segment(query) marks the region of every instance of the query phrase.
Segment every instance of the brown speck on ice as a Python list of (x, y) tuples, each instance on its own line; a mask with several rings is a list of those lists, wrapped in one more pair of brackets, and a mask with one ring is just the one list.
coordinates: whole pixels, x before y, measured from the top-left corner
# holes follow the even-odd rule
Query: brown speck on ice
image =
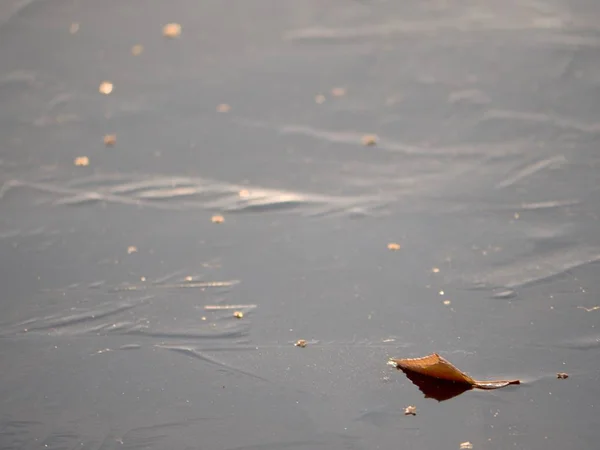
[(238, 319), (244, 318), (242, 317), (244, 316), (243, 312), (239, 311), (234, 311), (233, 316)]
[(239, 191), (239, 197), (242, 198), (248, 198), (250, 196), (250, 192), (247, 190), (244, 189)]
[(388, 249), (391, 250), (396, 251), (401, 249), (401, 248), (400, 244), (396, 243), (389, 243), (387, 246)]
[(414, 406), (409, 406), (405, 408), (404, 413), (406, 415), (411, 415), (416, 416), (416, 407)]
[(105, 146), (110, 147), (114, 146), (116, 143), (116, 135), (114, 134), (104, 135), (104, 142)]
[(560, 379), (566, 379), (570, 376), (566, 373), (557, 373), (557, 378)]
[(143, 46), (138, 44), (132, 47), (131, 52), (133, 56), (139, 56), (143, 51)]
[(225, 113), (229, 112), (231, 108), (230, 105), (224, 103), (217, 105), (217, 112), (224, 113)]
[(341, 87), (336, 87), (331, 90), (331, 95), (335, 97), (341, 97), (345, 95), (346, 93), (346, 89)]
[(439, 273), (440, 271), (440, 269), (436, 267), (433, 267), (432, 270), (433, 273)]
[(88, 166), (90, 162), (88, 157), (86, 156), (82, 156), (80, 157), (76, 157), (74, 160), (74, 165), (77, 166)]
[(99, 88), (99, 92), (105, 95), (108, 95), (112, 92), (114, 87), (112, 83), (107, 81), (103, 81), (100, 85)]
[(302, 339), (300, 339), (294, 344), (296, 347), (305, 348), (307, 344), (306, 340)]
[(221, 215), (214, 215), (213, 217), (212, 215), (211, 222), (219, 224), (224, 223), (225, 220), (223, 216)]
[(376, 145), (378, 141), (378, 137), (375, 135), (369, 134), (371, 135), (364, 135), (361, 140), (361, 141), (364, 146), (374, 146)]
[(176, 23), (169, 23), (163, 27), (163, 36), (169, 38), (176, 38), (180, 36), (181, 34), (182, 28), (180, 24)]
[(101, 94), (108, 95), (113, 91), (113, 87), (114, 87), (112, 83), (108, 81), (104, 81), (100, 84), (99, 89), (99, 91)]
[(138, 251), (137, 247), (133, 246), (129, 246), (127, 249), (127, 253), (129, 254), (136, 253)]
[(469, 450), (473, 449), (473, 444), (468, 441), (460, 444), (460, 450)]

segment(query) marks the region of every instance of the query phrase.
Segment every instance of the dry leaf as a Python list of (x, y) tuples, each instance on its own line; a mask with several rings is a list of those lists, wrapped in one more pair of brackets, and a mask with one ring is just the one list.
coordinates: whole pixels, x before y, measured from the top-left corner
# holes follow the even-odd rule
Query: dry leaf
[(294, 345), (297, 347), (305, 348), (307, 344), (306, 340), (302, 339), (299, 339)]
[(468, 441), (460, 444), (460, 450), (469, 450), (473, 449), (473, 445), (469, 442)]
[(378, 141), (378, 137), (375, 135), (364, 135), (361, 140), (362, 144), (366, 146), (374, 146), (376, 145)]
[(414, 406), (409, 406), (405, 408), (404, 414), (407, 415), (411, 415), (416, 416), (416, 407)]
[(90, 162), (88, 157), (86, 156), (81, 156), (83, 157), (79, 157), (75, 158), (74, 162), (75, 166), (88, 166)]
[(395, 251), (400, 250), (401, 247), (400, 244), (396, 243), (389, 243), (387, 246), (387, 247), (389, 250), (393, 250)]
[(103, 81), (100, 85), (99, 88), (99, 92), (106, 95), (110, 94), (113, 90), (113, 85), (111, 82), (107, 81)]
[(507, 386), (513, 384), (520, 384), (520, 380), (477, 381), (461, 371), (435, 352), (425, 357), (412, 359), (391, 359), (389, 363), (404, 371), (414, 372), (421, 375), (441, 380), (452, 381), (450, 382), (465, 384), (474, 388), (485, 389), (495, 389)]
[(181, 32), (181, 25), (177, 23), (169, 23), (163, 27), (163, 36), (170, 38), (175, 38), (180, 36)]
[(131, 50), (132, 55), (135, 56), (139, 56), (143, 51), (143, 46), (138, 44), (139, 45), (134, 45)]
[(214, 215), (213, 217), (212, 215), (211, 221), (214, 223), (219, 223), (217, 224), (224, 223), (225, 220), (223, 216), (219, 215)]
[(243, 318), (244, 315), (243, 312), (239, 311), (235, 311), (233, 314), (234, 317), (239, 319)]
[(116, 143), (116, 135), (112, 134), (108, 135), (105, 135), (104, 138), (104, 142), (105, 146), (113, 147)]
[(557, 378), (560, 379), (566, 379), (570, 376), (566, 373), (557, 373)]

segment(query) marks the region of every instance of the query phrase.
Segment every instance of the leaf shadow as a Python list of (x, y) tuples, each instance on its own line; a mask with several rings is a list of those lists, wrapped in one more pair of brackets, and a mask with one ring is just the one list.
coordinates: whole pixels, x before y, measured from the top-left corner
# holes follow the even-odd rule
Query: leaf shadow
[(432, 398), (440, 402), (448, 400), (457, 396), (473, 388), (471, 385), (465, 383), (461, 383), (433, 378), (429, 376), (425, 376), (421, 374), (408, 370), (398, 368), (402, 370), (409, 380), (418, 387), (420, 391), (424, 394), (425, 398)]

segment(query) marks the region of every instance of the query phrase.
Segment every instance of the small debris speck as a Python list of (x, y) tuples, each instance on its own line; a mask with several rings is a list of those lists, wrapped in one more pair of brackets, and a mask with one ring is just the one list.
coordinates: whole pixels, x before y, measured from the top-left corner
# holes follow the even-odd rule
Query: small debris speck
[(235, 311), (233, 314), (234, 317), (238, 319), (244, 318), (242, 317), (244, 316), (243, 312), (239, 311)]
[(105, 95), (109, 95), (113, 90), (113, 86), (114, 87), (112, 83), (108, 81), (104, 81), (100, 84), (99, 88), (99, 92)]
[(376, 145), (378, 141), (378, 137), (375, 135), (364, 135), (361, 140), (362, 144), (365, 146), (374, 146)]
[(231, 108), (230, 105), (224, 103), (217, 105), (217, 112), (224, 113), (225, 113), (229, 112)]
[(460, 450), (469, 450), (473, 449), (473, 444), (467, 441), (460, 444)]
[(116, 135), (114, 134), (104, 135), (104, 142), (105, 146), (110, 147), (114, 146), (116, 143)]
[(319, 94), (315, 96), (315, 102), (318, 104), (322, 104), (326, 101), (326, 97), (324, 95), (320, 94)]
[(409, 406), (405, 408), (404, 413), (406, 415), (411, 415), (416, 416), (416, 407), (414, 406)]
[(131, 52), (133, 56), (139, 56), (143, 51), (143, 46), (138, 44), (132, 47)]
[(80, 27), (79, 23), (73, 22), (75, 23), (72, 23), (69, 29), (69, 31), (72, 35), (73, 34), (77, 33)]
[(215, 223), (219, 224), (224, 223), (225, 220), (223, 216), (219, 215), (213, 215), (211, 219), (212, 222)]
[(137, 247), (133, 246), (129, 246), (127, 249), (127, 253), (129, 254), (136, 253), (138, 251)]
[(175, 38), (180, 36), (182, 28), (180, 24), (176, 23), (169, 23), (163, 27), (163, 36), (169, 38)]
[(444, 300), (443, 303), (445, 305), (450, 305), (451, 303), (451, 301), (449, 300)]
[(557, 373), (557, 378), (560, 379), (566, 379), (570, 376), (566, 373)]
[(440, 271), (440, 269), (436, 267), (433, 267), (432, 270), (433, 273), (439, 273)]
[(335, 97), (341, 97), (345, 95), (346, 93), (346, 89), (341, 87), (336, 87), (331, 90), (331, 95)]
[(400, 244), (396, 243), (389, 243), (387, 246), (388, 249), (391, 250), (396, 251), (401, 249), (401, 248)]
[(250, 192), (249, 191), (244, 189), (239, 191), (239, 197), (242, 198), (248, 198), (250, 196)]
[(305, 348), (307, 344), (306, 340), (302, 339), (299, 339), (294, 345), (297, 347)]
[(80, 157), (76, 157), (74, 160), (75, 167), (76, 166), (88, 166), (90, 162), (88, 157), (86, 156), (82, 156)]

